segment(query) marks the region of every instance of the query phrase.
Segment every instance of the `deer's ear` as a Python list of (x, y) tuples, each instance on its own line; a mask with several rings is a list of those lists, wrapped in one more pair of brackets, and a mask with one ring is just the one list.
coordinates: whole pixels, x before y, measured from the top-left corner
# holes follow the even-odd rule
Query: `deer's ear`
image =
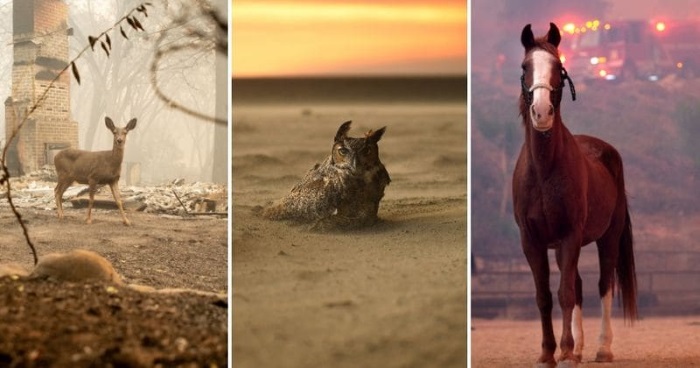
[(137, 120), (138, 119), (134, 118), (130, 120), (127, 125), (126, 128), (127, 131), (134, 129), (136, 125)]
[(114, 124), (110, 117), (105, 117), (105, 123), (106, 127), (112, 131), (113, 131), (116, 129)]

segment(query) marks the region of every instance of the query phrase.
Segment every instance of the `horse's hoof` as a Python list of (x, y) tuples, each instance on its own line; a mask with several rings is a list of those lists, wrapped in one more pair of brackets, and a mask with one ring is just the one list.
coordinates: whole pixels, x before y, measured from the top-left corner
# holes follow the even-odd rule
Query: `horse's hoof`
[(604, 363), (613, 361), (613, 354), (610, 352), (602, 351), (598, 351), (596, 355), (595, 362)]
[(569, 359), (560, 361), (559, 362), (556, 366), (558, 368), (576, 368), (578, 364), (578, 361), (572, 359)]
[(545, 362), (538, 362), (535, 364), (535, 368), (555, 368), (556, 366), (556, 362), (553, 360)]

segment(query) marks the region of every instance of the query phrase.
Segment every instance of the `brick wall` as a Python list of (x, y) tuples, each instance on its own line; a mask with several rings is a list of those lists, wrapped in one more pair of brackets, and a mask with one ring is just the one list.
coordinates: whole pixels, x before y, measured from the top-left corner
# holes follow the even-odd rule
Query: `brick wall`
[[(6, 101), (6, 132), (12, 132), (18, 119), (15, 115), (25, 116), (27, 108), (35, 104), (47, 90), (50, 83), (68, 63), (67, 6), (63, 0), (14, 0), (14, 16), (21, 19), (14, 19), (14, 59), (12, 77), (12, 97)], [(44, 100), (21, 130), (17, 144), (12, 147), (17, 152), (11, 152), (11, 156), (17, 157), (20, 162), (19, 167), (10, 167), (15, 175), (34, 171), (46, 164), (54, 164), (47, 161), (47, 147), (54, 145), (66, 145), (78, 148), (78, 130), (77, 123), (71, 120), (70, 102), (70, 72), (62, 74), (48, 91)]]

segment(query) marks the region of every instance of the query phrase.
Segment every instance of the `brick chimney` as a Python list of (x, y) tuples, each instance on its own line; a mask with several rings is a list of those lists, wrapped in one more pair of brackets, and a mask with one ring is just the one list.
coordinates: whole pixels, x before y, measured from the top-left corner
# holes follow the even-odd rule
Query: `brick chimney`
[[(68, 10), (64, 0), (13, 0), (13, 50), (14, 60), (12, 74), (12, 95), (5, 100), (6, 137), (9, 138), (19, 122), (27, 115), (27, 111), (33, 106), (47, 89), (51, 82), (68, 63), (68, 37), (71, 33), (67, 26)], [(60, 149), (70, 147), (78, 148), (78, 123), (71, 121), (70, 102), (70, 72), (65, 72), (54, 84), (47, 97), (28, 119), (20, 131), (17, 139), (10, 144), (7, 160), (7, 165), (13, 175), (20, 175), (34, 171), (48, 164), (53, 165), (53, 155)]]

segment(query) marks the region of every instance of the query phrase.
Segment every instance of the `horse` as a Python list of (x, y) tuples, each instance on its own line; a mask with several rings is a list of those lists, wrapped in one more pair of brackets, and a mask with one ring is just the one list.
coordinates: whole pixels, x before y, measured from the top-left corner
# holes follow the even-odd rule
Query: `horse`
[(622, 158), (614, 147), (600, 139), (585, 135), (572, 135), (563, 123), (560, 110), (563, 92), (568, 81), (573, 101), (576, 97), (574, 86), (560, 59), (558, 47), (561, 40), (560, 30), (552, 22), (546, 36), (535, 38), (529, 24), (522, 29), (521, 42), (525, 50), (522, 71), (519, 107), (525, 132), (524, 141), (514, 170), (512, 183), (514, 216), (519, 229), (522, 249), (533, 275), (542, 331), (542, 351), (535, 366), (552, 367), (556, 365), (554, 354), (557, 346), (552, 325), (552, 295), (549, 284), (548, 250), (553, 248), (560, 275), (558, 298), (562, 313), (563, 324), (558, 367), (574, 367), (581, 362), (583, 347), (582, 312), (582, 281), (578, 271), (578, 260), (582, 247), (595, 241), (597, 245), (600, 273), (598, 286), (602, 310), (602, 322), (596, 361), (609, 362), (613, 361), (611, 319), (612, 300), (616, 285), (622, 302), (624, 320), (633, 323), (637, 318), (637, 288), (634, 258), (632, 229), (624, 182)]

